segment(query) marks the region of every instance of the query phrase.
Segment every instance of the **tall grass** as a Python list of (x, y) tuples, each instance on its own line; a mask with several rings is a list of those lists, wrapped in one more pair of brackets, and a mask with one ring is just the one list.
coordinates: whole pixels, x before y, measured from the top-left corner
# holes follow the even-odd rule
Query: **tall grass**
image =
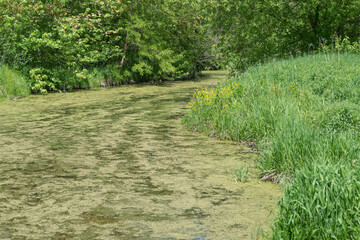
[[(352, 169), (360, 170), (357, 163), (360, 159), (360, 146), (359, 142), (360, 130), (360, 78), (360, 55), (346, 54), (324, 54), (310, 55), (289, 60), (276, 61), (253, 67), (246, 72), (213, 89), (198, 89), (187, 106), (191, 109), (183, 120), (191, 127), (204, 132), (239, 141), (249, 141), (256, 142), (262, 153), (257, 162), (265, 178), (269, 179), (268, 175), (288, 175), (293, 181), (285, 192), (284, 198), (280, 206), (281, 210), (279, 218), (274, 226), (274, 239), (301, 239), (356, 238), (359, 231), (352, 229), (360, 219), (359, 214), (342, 215), (337, 214), (357, 207), (358, 202), (350, 202), (359, 197), (360, 187)], [(309, 221), (300, 214), (305, 209), (311, 216), (315, 216), (319, 208), (332, 206), (333, 203), (333, 212), (329, 211), (329, 215), (320, 215)], [(330, 203), (315, 202), (316, 196), (304, 193), (313, 188), (320, 198), (328, 199)], [(347, 192), (337, 185), (348, 181), (356, 190)], [(341, 226), (342, 230), (336, 230), (337, 223), (346, 220), (347, 226)], [(314, 183), (323, 176), (327, 176), (320, 185)], [(298, 202), (302, 207), (295, 208), (291, 203)], [(344, 167), (341, 173), (333, 172), (340, 167)], [(334, 199), (348, 204), (330, 202)], [(301, 176), (305, 176), (310, 181), (303, 181)], [(291, 211), (284, 211), (289, 206), (293, 207)], [(332, 230), (322, 231), (330, 225)], [(330, 218), (338, 219), (336, 225)], [(334, 184), (340, 188), (333, 189)], [(324, 167), (321, 171), (315, 170)]]
[(280, 204), (280, 214), (274, 225), (273, 239), (359, 239), (360, 233), (360, 175), (358, 168), (354, 168), (351, 164), (341, 163), (340, 162), (329, 164), (330, 159), (318, 158), (313, 164), (307, 165), (303, 168), (299, 169), (295, 175), (293, 182), (286, 187), (283, 199)]
[(30, 88), (24, 76), (22, 75), (18, 72), (6, 65), (1, 65), (0, 63), (0, 100), (5, 99), (12, 99), (18, 97), (22, 97), (26, 96), (30, 94)]

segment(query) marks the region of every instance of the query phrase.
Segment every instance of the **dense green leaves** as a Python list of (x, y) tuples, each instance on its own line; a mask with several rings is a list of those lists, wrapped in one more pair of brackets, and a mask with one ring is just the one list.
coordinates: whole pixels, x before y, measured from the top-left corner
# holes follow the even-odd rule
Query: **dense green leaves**
[(318, 0), (303, 1), (299, 0), (291, 1), (284, 0), (280, 1), (276, 0), (246, 0), (242, 1), (219, 1), (214, 8), (214, 27), (222, 38), (222, 44), (228, 64), (236, 69), (243, 69), (256, 62), (263, 62), (269, 59), (301, 54), (310, 51), (322, 49), (323, 45), (333, 45), (337, 38), (341, 39), (347, 36), (350, 42), (358, 41), (360, 33), (358, 11), (360, 4), (357, 0), (336, 1)]
[[(112, 66), (118, 69), (115, 83), (131, 80), (140, 81), (149, 81), (161, 79), (171, 79), (195, 76), (202, 69), (210, 66), (213, 59), (211, 51), (206, 51), (211, 43), (210, 18), (203, 1), (188, 1), (171, 0), (165, 1), (139, 0), (117, 1), (90, 0), (82, 1), (63, 0), (41, 1), (19, 0), (12, 1), (2, 0), (0, 4), (0, 52), (1, 60), (13, 64), (26, 70), (26, 74), (33, 80), (33, 72), (46, 71), (53, 71), (52, 75), (60, 74), (53, 72), (61, 69), (66, 69), (73, 73), (85, 69), (92, 69), (96, 67)], [(62, 87), (73, 87), (60, 77), (59, 81), (43, 80), (47, 83), (44, 85), (32, 80), (33, 89), (53, 90)]]
[[(358, 11), (360, 4), (357, 0), (335, 1), (316, 0), (306, 1), (245, 0), (241, 1), (215, 0), (125, 0), (87, 0), (83, 1), (67, 0), (36, 1), (32, 0), (0, 0), (0, 60), (19, 66), (27, 76), (32, 68), (42, 68), (50, 70), (68, 69), (70, 73), (104, 66), (118, 69), (118, 74), (113, 74), (117, 80), (113, 83), (125, 82), (131, 79), (137, 81), (150, 81), (160, 79), (172, 79), (196, 76), (199, 71), (205, 68), (214, 68), (226, 67), (241, 71), (254, 63), (273, 58), (295, 55), (314, 50), (322, 50), (326, 47), (348, 50), (353, 48), (343, 47), (350, 46), (357, 41), (360, 33)], [(87, 86), (81, 83), (67, 85), (66, 80), (59, 79), (68, 88), (76, 85)]]

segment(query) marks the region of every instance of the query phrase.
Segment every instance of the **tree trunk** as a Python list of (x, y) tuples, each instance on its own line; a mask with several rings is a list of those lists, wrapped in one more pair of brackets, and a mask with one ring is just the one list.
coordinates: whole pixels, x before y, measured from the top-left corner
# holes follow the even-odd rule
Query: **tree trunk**
[[(121, 74), (124, 64), (126, 60), (126, 55), (129, 43), (128, 41), (129, 31), (127, 30), (125, 38), (124, 49), (124, 53), (120, 63), (119, 72), (119, 74)], [(132, 0), (129, 14), (129, 18), (130, 26), (134, 25), (133, 24), (132, 20), (132, 16), (133, 10), (136, 5), (142, 1), (143, 0), (139, 0), (136, 4), (134, 0)]]
[[(122, 70), (123, 67), (126, 59), (126, 54), (128, 47), (128, 39), (129, 31), (127, 30), (125, 38), (124, 48), (124, 52), (120, 65), (119, 70), (119, 74), (121, 74)], [(131, 3), (131, 5), (129, 15), (129, 20), (131, 26), (132, 24), (132, 15), (134, 4), (134, 0), (132, 0)]]
[(128, 36), (128, 32), (125, 37), (124, 52), (124, 54), (121, 61), (119, 69), (119, 74), (121, 74), (124, 63), (126, 58), (126, 54), (128, 46), (128, 42), (127, 40)]

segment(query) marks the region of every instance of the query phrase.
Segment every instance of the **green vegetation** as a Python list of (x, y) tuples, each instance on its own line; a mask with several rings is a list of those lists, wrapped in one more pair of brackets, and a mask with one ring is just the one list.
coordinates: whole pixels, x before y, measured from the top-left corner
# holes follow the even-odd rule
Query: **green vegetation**
[(116, 85), (132, 81), (141, 82), (159, 80), (169, 80), (193, 77), (202, 69), (211, 67), (215, 56), (211, 51), (212, 35), (208, 30), (210, 20), (208, 11), (204, 10), (205, 2), (201, 1), (197, 2), (178, 0), (156, 1), (130, 0), (126, 1), (110, 0), (97, 0), (75, 1), (69, 0), (39, 1), (17, 0), (12, 1), (0, 0), (0, 61), (14, 65), (19, 69), (29, 78), (32, 92), (43, 93), (78, 88), (87, 88), (102, 85)]
[(299, 0), (287, 1), (268, 0), (264, 1), (184, 0), (168, 0), (164, 1), (146, 0), (87, 0), (83, 1), (67, 0), (36, 1), (32, 0), (0, 0), (0, 61), (15, 67), (26, 77), (33, 93), (45, 93), (49, 91), (64, 91), (74, 89), (138, 82), (179, 79), (197, 77), (199, 70), (229, 68), (234, 71), (243, 70), (255, 63), (264, 62), (270, 59), (299, 55), (305, 52), (321, 50), (326, 46), (333, 48), (336, 43), (339, 50), (348, 50), (359, 52), (359, 20), (358, 16), (359, 2), (355, 0), (339, 1), (313, 0), (304, 2)]
[[(241, 1), (219, 0), (36, 0), (0, 0), (0, 99), (12, 99), (25, 96), (31, 93), (63, 92), (71, 90), (135, 83), (196, 78), (202, 70), (215, 69), (231, 70), (233, 78), (213, 89), (199, 88), (187, 107), (191, 109), (183, 120), (194, 129), (224, 138), (255, 143), (261, 153), (256, 162), (263, 180), (282, 182), (290, 181), (280, 205), (280, 215), (274, 226), (273, 237), (282, 239), (355, 238), (359, 236), (358, 191), (358, 177), (360, 150), (360, 71), (358, 65), (360, 61), (360, 20), (359, 16), (360, 0), (291, 0), (245, 0)], [(233, 171), (236, 181), (246, 181), (248, 169), (240, 168)]]
[(248, 179), (249, 167), (239, 167), (235, 168), (232, 172), (232, 176), (233, 175), (236, 182), (244, 182), (244, 184), (247, 180)]
[(272, 62), (252, 67), (242, 74), (212, 89), (198, 89), (189, 103), (190, 112), (186, 116), (184, 121), (192, 127), (210, 134), (215, 133), (221, 137), (239, 141), (255, 141), (262, 152), (257, 161), (258, 166), (261, 170), (263, 179), (273, 179), (281, 177), (291, 178), (291, 184), (286, 189), (284, 198), (280, 204), (280, 215), (274, 226), (274, 239), (353, 239), (360, 235), (359, 223), (360, 215), (356, 210), (359, 206), (359, 181), (360, 137), (360, 71), (357, 66), (360, 61), (360, 56), (355, 54), (329, 54), (325, 53)]
[(29, 95), (30, 93), (29, 87), (25, 77), (23, 76), (18, 72), (6, 65), (0, 65), (0, 100), (3, 99), (8, 98), (6, 99), (11, 99), (19, 97), (23, 97)]
[(356, 0), (335, 0), (331, 1), (325, 0), (294, 0), (290, 1), (284, 0), (255, 0), (233, 1), (223, 0), (214, 5), (214, 29), (217, 29), (221, 40), (220, 48), (222, 49), (224, 62), (223, 64), (238, 70), (247, 68), (255, 63), (265, 62), (274, 58), (280, 58), (292, 56), (298, 56), (313, 51), (322, 50), (324, 45), (328, 45), (332, 49), (336, 42), (341, 42), (346, 38), (345, 42), (355, 43), (359, 41), (359, 36), (360, 32), (359, 25), (358, 10), (360, 7), (360, 2)]
[(358, 239), (360, 232), (359, 226), (360, 222), (360, 215), (358, 210), (360, 206), (360, 182), (359, 167), (346, 163), (341, 160), (337, 163), (330, 159), (319, 159), (314, 162), (297, 171), (291, 184), (286, 187), (283, 199), (280, 204), (280, 214), (274, 225), (274, 239)]

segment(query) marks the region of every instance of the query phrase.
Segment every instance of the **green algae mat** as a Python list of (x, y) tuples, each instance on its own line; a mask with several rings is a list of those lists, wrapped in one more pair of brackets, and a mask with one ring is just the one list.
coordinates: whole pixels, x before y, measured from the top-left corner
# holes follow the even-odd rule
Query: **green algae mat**
[[(186, 111), (185, 107), (196, 87), (210, 87), (225, 79), (225, 72), (206, 72), (204, 77), (197, 81), (190, 81), (166, 83), (158, 86), (140, 85), (40, 96), (33, 96), (15, 101), (0, 102), (0, 239), (251, 239), (262, 228), (269, 228), (280, 193), (278, 186), (257, 181), (252, 152), (245, 146), (212, 138), (189, 131), (180, 122)], [(250, 167), (248, 183), (235, 182), (234, 168)]]

